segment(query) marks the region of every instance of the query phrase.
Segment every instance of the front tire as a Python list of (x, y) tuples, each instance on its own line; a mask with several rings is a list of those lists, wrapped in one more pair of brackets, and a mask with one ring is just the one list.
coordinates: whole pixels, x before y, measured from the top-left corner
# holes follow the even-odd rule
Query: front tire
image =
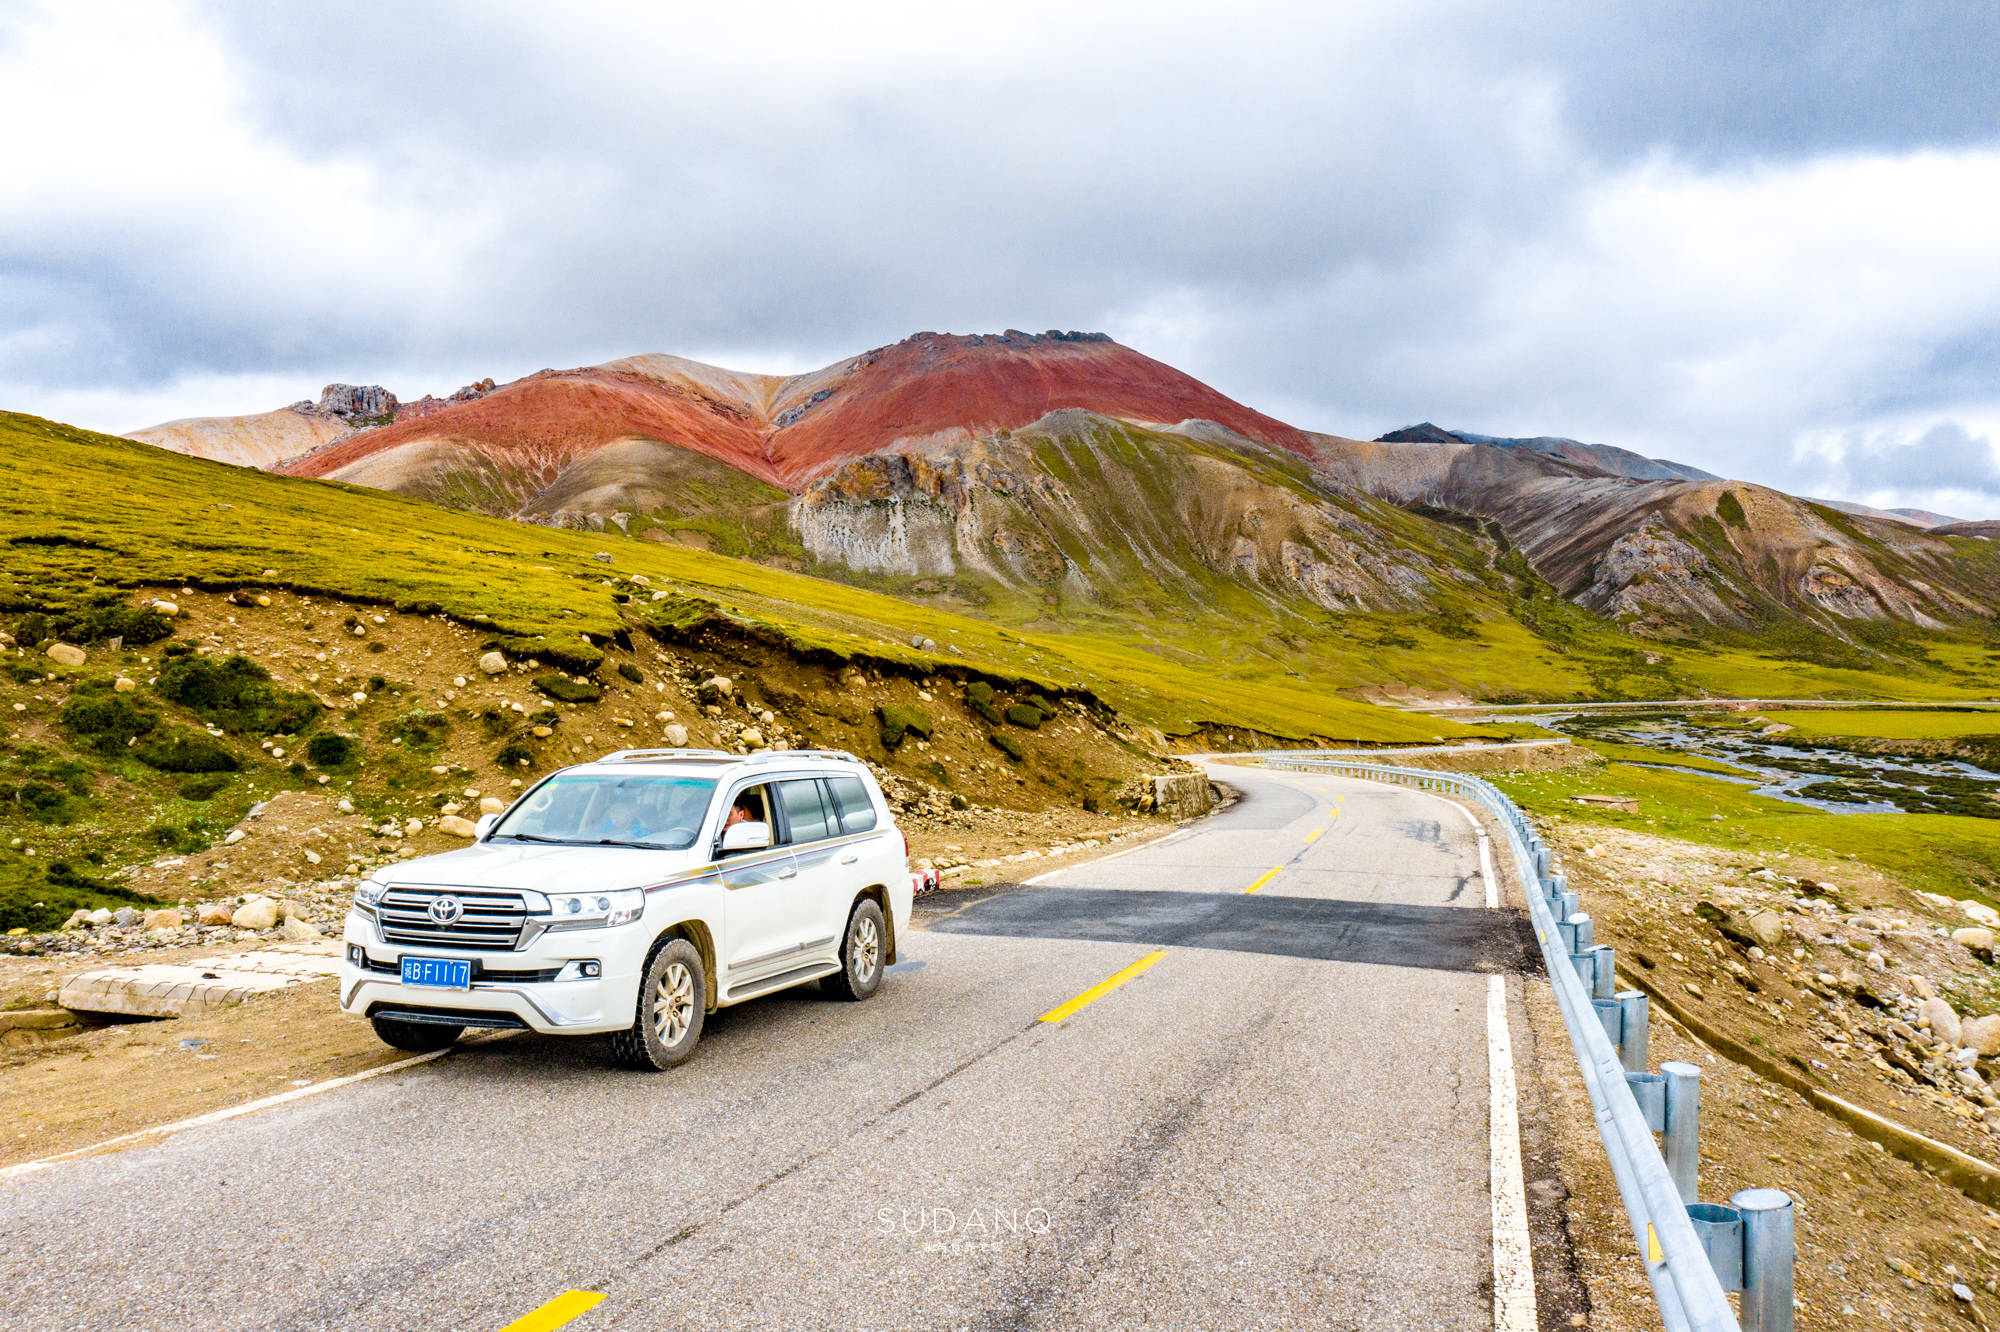
[(886, 951), (886, 932), (880, 907), (872, 899), (862, 898), (857, 902), (850, 915), (841, 951), (842, 970), (822, 980), (823, 990), (831, 996), (848, 1001), (860, 1001), (871, 997), (880, 986), (884, 972)]
[(373, 1017), (371, 1023), (378, 1038), (391, 1047), (413, 1053), (430, 1053), (445, 1049), (454, 1043), (463, 1031), (462, 1026), (403, 1020), (385, 1017)]
[(692, 1055), (705, 1021), (706, 977), (699, 951), (685, 939), (670, 939), (653, 953), (641, 978), (632, 1027), (611, 1036), (612, 1056), (619, 1065), (644, 1071), (664, 1071), (686, 1061)]

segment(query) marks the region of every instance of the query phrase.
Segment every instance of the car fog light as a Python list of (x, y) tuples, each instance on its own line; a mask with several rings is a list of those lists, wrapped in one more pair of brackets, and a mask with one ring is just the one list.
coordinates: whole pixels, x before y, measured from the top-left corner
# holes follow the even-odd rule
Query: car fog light
[(347, 948), (347, 959), (350, 964), (359, 967), (366, 967), (366, 957), (365, 950), (359, 945), (350, 944)]
[(586, 961), (580, 965), (581, 974), (586, 978), (598, 978), (601, 972), (600, 964), (595, 961)]

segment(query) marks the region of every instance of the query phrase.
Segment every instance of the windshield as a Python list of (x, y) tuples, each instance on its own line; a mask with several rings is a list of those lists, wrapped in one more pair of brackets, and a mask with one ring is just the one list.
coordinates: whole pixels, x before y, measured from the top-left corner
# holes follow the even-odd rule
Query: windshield
[(558, 774), (537, 788), (498, 824), (489, 840), (515, 840), (573, 845), (625, 845), (656, 849), (682, 849), (694, 844), (716, 784), (712, 780), (638, 772)]

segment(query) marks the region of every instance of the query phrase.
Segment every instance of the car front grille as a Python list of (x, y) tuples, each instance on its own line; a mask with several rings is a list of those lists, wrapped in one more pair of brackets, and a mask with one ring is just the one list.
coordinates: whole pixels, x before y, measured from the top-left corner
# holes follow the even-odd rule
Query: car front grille
[[(514, 950), (517, 946), (527, 917), (527, 904), (519, 893), (479, 889), (415, 888), (391, 886), (376, 906), (382, 935), (385, 943), (490, 951)], [(441, 923), (430, 911), (434, 901), (443, 898), (455, 899), (461, 907), (456, 919)]]

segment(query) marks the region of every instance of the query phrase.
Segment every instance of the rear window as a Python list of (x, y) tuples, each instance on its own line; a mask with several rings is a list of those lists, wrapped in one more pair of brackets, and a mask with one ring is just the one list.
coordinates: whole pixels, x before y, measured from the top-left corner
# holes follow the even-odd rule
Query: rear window
[(837, 807), (840, 825), (845, 834), (855, 834), (872, 830), (878, 823), (878, 814), (864, 784), (858, 777), (841, 776), (829, 778), (827, 784)]
[(831, 818), (823, 803), (819, 782), (814, 779), (782, 781), (776, 784), (779, 802), (785, 812), (790, 841), (795, 844), (824, 839), (832, 834)]

